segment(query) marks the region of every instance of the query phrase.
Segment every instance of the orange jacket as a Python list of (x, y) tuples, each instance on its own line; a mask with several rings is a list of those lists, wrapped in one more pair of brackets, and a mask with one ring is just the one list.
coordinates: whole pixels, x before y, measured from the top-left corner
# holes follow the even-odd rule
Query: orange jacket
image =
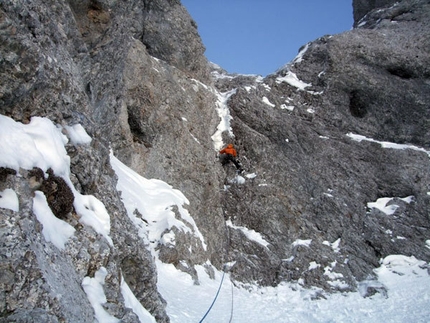
[(232, 144), (228, 144), (227, 147), (219, 151), (221, 152), (218, 153), (223, 154), (228, 154), (234, 156), (232, 157), (237, 157), (237, 153), (235, 149)]

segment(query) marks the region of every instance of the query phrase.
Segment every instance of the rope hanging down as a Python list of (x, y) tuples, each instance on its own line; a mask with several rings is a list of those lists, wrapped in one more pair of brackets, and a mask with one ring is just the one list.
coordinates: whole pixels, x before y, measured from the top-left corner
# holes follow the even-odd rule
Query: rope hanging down
[(212, 303), (208, 309), (207, 311), (199, 322), (200, 323), (204, 321), (204, 320), (211, 310), (217, 299), (220, 291), (221, 289), (225, 274), (225, 265), (224, 265), (222, 278), (218, 289), (216, 294)]
[[(217, 292), (210, 306), (202, 318), (198, 323), (202, 323), (211, 310), (217, 299), (219, 295), (223, 282), (225, 275), (227, 265), (225, 263), (223, 266), (223, 273), (220, 284), (218, 288)], [(227, 225), (225, 221), (225, 211), (223, 208), (223, 220), (225, 225), (226, 233), (227, 248), (226, 252), (227, 256), (229, 252), (229, 238), (228, 229)], [(232, 295), (231, 306), (231, 314), (229, 322), (232, 322), (233, 314), (233, 284), (231, 281), (231, 287), (232, 287), (231, 291)]]

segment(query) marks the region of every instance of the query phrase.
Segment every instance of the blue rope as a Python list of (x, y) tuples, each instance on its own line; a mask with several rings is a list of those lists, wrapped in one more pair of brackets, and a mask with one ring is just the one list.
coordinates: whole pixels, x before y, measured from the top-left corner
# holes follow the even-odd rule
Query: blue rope
[(202, 323), (211, 310), (216, 301), (218, 296), (224, 279), (225, 273), (225, 271), (223, 271), (222, 279), (221, 280), (218, 290), (212, 303), (205, 314), (204, 314), (203, 318), (198, 322), (201, 323)]

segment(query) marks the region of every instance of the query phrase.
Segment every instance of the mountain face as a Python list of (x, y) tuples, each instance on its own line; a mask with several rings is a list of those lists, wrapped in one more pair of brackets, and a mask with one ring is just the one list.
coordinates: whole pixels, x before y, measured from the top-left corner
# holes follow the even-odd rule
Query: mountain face
[[(65, 145), (70, 161), (70, 183), (81, 195), (92, 196), (101, 201), (110, 217), (110, 240), (81, 221), (78, 210), (70, 204), (70, 192), (59, 174), (22, 167), (17, 170), (0, 164), (0, 190), (13, 189), (19, 197), (19, 212), (0, 207), (1, 231), (1, 322), (26, 322), (30, 318), (46, 322), (94, 322), (93, 309), (81, 286), (83, 279), (95, 277), (102, 266), (107, 270), (103, 289), (107, 298), (105, 310), (125, 322), (138, 322), (137, 316), (126, 308), (119, 289), (123, 279), (143, 306), (160, 322), (169, 322), (164, 301), (157, 289), (157, 268), (148, 245), (128, 218), (110, 162), (110, 151), (125, 164), (144, 177), (163, 180), (182, 192), (191, 203), (186, 207), (204, 238), (206, 246), (195, 236), (174, 227), (162, 235), (175, 234), (175, 244), (158, 242), (157, 258), (189, 274), (198, 283), (199, 277), (193, 266), (203, 263), (221, 269), (226, 262), (232, 278), (238, 282), (276, 285), (285, 281), (297, 281), (308, 287), (316, 286), (330, 292), (356, 290), (361, 281), (373, 279), (373, 271), (380, 259), (392, 254), (412, 255), (429, 263), (430, 194), (429, 152), (430, 146), (430, 2), (426, 0), (382, 1), (353, 1), (355, 29), (338, 35), (322, 37), (302, 47), (297, 58), (267, 77), (231, 75), (207, 62), (196, 24), (177, 0), (130, 1), (94, 0), (65, 1), (0, 1), (1, 70), (0, 114), (26, 125), (36, 117), (47, 117), (67, 134), (67, 127), (80, 124), (92, 139), (89, 145), (74, 145), (71, 140)], [(69, 206), (60, 216), (76, 230), (65, 248), (60, 249), (44, 239), (42, 226), (34, 215), (35, 190), (42, 190), (52, 205)], [(221, 143), (234, 143), (246, 172), (238, 177), (232, 165), (221, 166), (216, 157)], [(260, 234), (266, 244), (256, 241), (244, 233), (253, 231)], [(231, 129), (220, 127), (220, 117), (230, 122)]]
[[(425, 30), (429, 16), (429, 3), (403, 2), (395, 6), (370, 12), (360, 24), (360, 28), (335, 36), (325, 36), (305, 46), (297, 59), (275, 73), (261, 80), (239, 76), (231, 80), (219, 79), (217, 86), (226, 90), (237, 89), (229, 101), (235, 138), (247, 168), (259, 175), (242, 186), (235, 186), (225, 194), (224, 207), (234, 222), (262, 233), (272, 246), (259, 249), (258, 257), (254, 257), (256, 251), (248, 245), (243, 247), (240, 239), (232, 241), (236, 265), (231, 269), (241, 277), (247, 277), (265, 284), (276, 284), (283, 280), (303, 278), (307, 284), (332, 289), (337, 287), (324, 270), (334, 263), (333, 272), (342, 273), (343, 288), (355, 288), (357, 282), (367, 278), (380, 259), (388, 254), (416, 254), (427, 260), (430, 252), (424, 245), (428, 234), (429, 180), (428, 157), (429, 133), (429, 38)], [(368, 208), (369, 203), (385, 197), (395, 198), (388, 202), (398, 208), (391, 216), (374, 208)], [(391, 149), (388, 143), (411, 145), (413, 149)], [(294, 243), (295, 239), (312, 240), (310, 247)], [(328, 245), (340, 240), (340, 252), (334, 252)], [(311, 261), (321, 264), (320, 268), (308, 270)], [(413, 202), (407, 203), (400, 199), (413, 195)]]
[(387, 8), (395, 4), (398, 1), (388, 0), (353, 0), (353, 10), (354, 26), (356, 27), (361, 19), (366, 15), (372, 11), (372, 10), (386, 7)]

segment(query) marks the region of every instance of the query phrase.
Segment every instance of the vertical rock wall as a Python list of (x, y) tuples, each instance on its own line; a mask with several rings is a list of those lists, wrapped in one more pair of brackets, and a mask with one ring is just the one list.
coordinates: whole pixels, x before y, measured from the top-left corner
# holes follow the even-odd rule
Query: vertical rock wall
[[(327, 291), (354, 290), (359, 281), (369, 277), (381, 258), (393, 253), (412, 254), (426, 261), (430, 259), (429, 250), (425, 246), (429, 228), (429, 108), (429, 1), (373, 2), (354, 1), (354, 19), (359, 28), (339, 35), (323, 37), (303, 47), (297, 59), (266, 78), (215, 73), (212, 80), (195, 24), (177, 0), (140, 1), (50, 1), (0, 1), (1, 70), (0, 113), (25, 124), (35, 116), (47, 117), (59, 126), (81, 124), (92, 138), (90, 146), (66, 145), (71, 164), (71, 182), (81, 194), (93, 195), (105, 205), (110, 216), (112, 245), (91, 228), (81, 224), (73, 210), (66, 219), (77, 230), (64, 252), (45, 241), (32, 209), (34, 190), (31, 173), (21, 169), (19, 175), (0, 168), (0, 189), (13, 188), (19, 196), (21, 207), (19, 213), (0, 208), (2, 291), (0, 299), (2, 322), (19, 322), (35, 316), (42, 321), (75, 321), (92, 322), (94, 313), (80, 285), (85, 277), (92, 277), (103, 266), (107, 271), (104, 288), (107, 298), (106, 311), (126, 322), (137, 322), (137, 317), (124, 306), (119, 287), (123, 278), (145, 308), (160, 322), (168, 322), (165, 304), (156, 287), (156, 270), (152, 256), (128, 218), (116, 187), (116, 178), (109, 161), (110, 150), (123, 162), (145, 177), (161, 179), (179, 189), (190, 201), (188, 209), (205, 240), (207, 249), (194, 236), (175, 230), (176, 246), (159, 246), (160, 259), (186, 271), (198, 282), (193, 265), (206, 263), (208, 259), (219, 269), (229, 260), (231, 276), (241, 282), (275, 285), (283, 281), (299, 282), (306, 286), (317, 286)], [(246, 172), (239, 179), (231, 165), (220, 167), (211, 138), (220, 120), (216, 112), (218, 95), (234, 89), (227, 103), (231, 114), (234, 137), (225, 132), (222, 138), (235, 143)], [(389, 215), (367, 204), (388, 196), (396, 211)], [(262, 240), (251, 239), (245, 232), (258, 233)]]
[(390, 0), (353, 0), (353, 12), (354, 26), (356, 26), (363, 17), (371, 11), (375, 9), (386, 7), (388, 7), (396, 3), (398, 1)]
[[(135, 322), (138, 318), (124, 306), (119, 286), (123, 277), (135, 295), (160, 323), (169, 321), (164, 309), (165, 305), (156, 288), (157, 275), (152, 256), (128, 218), (116, 188), (116, 180), (109, 162), (109, 149), (125, 163), (145, 177), (163, 179), (183, 191), (192, 202), (189, 208), (190, 214), (199, 214), (196, 220), (209, 243), (207, 252), (193, 237), (178, 232), (178, 257), (169, 260), (177, 265), (181, 260), (191, 264), (202, 263), (211, 257), (219, 266), (223, 245), (215, 236), (224, 229), (218, 197), (219, 183), (211, 137), (219, 120), (215, 113), (215, 92), (202, 82), (210, 85), (209, 70), (195, 23), (178, 1), (3, 1), (0, 5), (1, 66), (0, 113), (25, 124), (34, 116), (46, 117), (60, 126), (81, 124), (93, 139), (90, 146), (76, 146), (70, 143), (66, 147), (71, 160), (71, 181), (81, 194), (93, 195), (104, 204), (111, 218), (112, 246), (92, 229), (80, 224), (74, 211), (66, 219), (77, 231), (64, 252), (44, 241), (41, 228), (32, 211), (32, 197), (34, 193), (28, 172), (22, 169), (20, 176), (3, 174), (0, 189), (13, 188), (19, 196), (21, 208), (19, 214), (0, 208), (2, 227), (11, 220), (13, 229), (2, 230), (2, 269), (6, 273), (2, 282), (1, 314), (4, 321), (24, 321), (30, 317), (39, 317), (41, 321), (93, 322), (93, 311), (81, 287), (84, 276), (92, 277), (102, 266), (108, 270), (104, 288), (108, 299), (107, 308), (110, 314), (128, 322)], [(190, 253), (188, 245), (194, 245), (194, 253)]]
[[(392, 254), (413, 254), (428, 261), (430, 256), (425, 240), (430, 226), (428, 214), (429, 198), (429, 104), (429, 34), (430, 9), (428, 1), (403, 1), (394, 6), (372, 12), (362, 22), (361, 27), (342, 34), (323, 37), (304, 46), (296, 59), (275, 73), (264, 78), (236, 76), (231, 79), (219, 78), (216, 85), (222, 90), (237, 89), (228, 102), (233, 118), (232, 124), (236, 143), (246, 170), (257, 175), (242, 185), (233, 185), (225, 195), (224, 207), (233, 225), (229, 230), (232, 237), (231, 260), (237, 261), (231, 270), (237, 279), (275, 285), (282, 280), (300, 281), (307, 286), (319, 286), (327, 290), (353, 290), (359, 281), (372, 276), (372, 268), (378, 266), (379, 259)], [(396, 210), (393, 216), (368, 206), (380, 198), (387, 198)], [(245, 227), (260, 233), (268, 244), (264, 246), (247, 238), (238, 227)], [(413, 197), (409, 204), (401, 198)], [(316, 268), (311, 263), (319, 264)]]

